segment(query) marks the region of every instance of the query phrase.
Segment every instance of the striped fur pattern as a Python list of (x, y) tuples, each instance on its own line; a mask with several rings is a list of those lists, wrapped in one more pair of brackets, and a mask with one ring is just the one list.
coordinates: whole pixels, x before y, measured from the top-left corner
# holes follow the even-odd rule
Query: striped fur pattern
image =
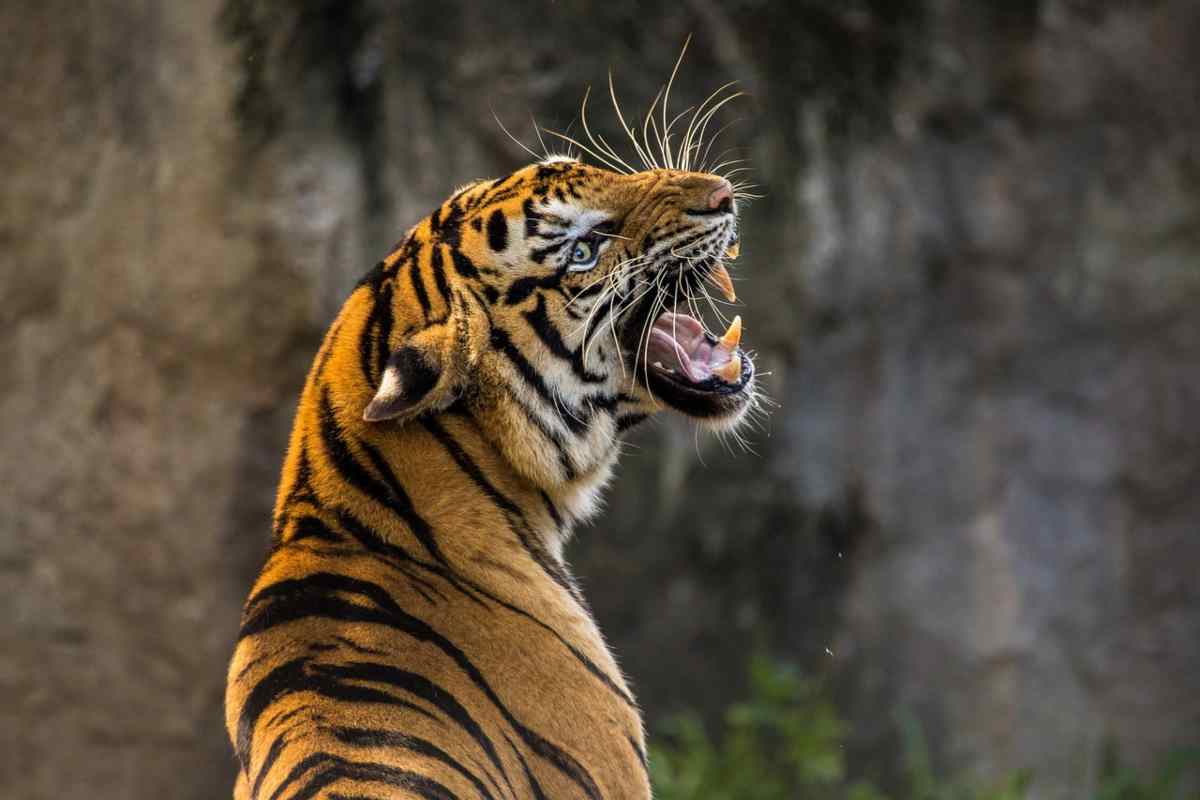
[(747, 357), (736, 380), (712, 390), (696, 386), (668, 401), (655, 389), (668, 383), (641, 359), (653, 319), (689, 297), (735, 239), (733, 204), (711, 200), (728, 182), (714, 175), (659, 169), (623, 175), (567, 159), (554, 159), (461, 190), (414, 228), (357, 286), (325, 337), (300, 398), (275, 509), (273, 547), (246, 604), (226, 692), (227, 725), (240, 765), (235, 797), (260, 799), (347, 798), (649, 798), (643, 726), (636, 703), (562, 558), (562, 547), (574, 524), (594, 514), (626, 430), (666, 405), (718, 428), (736, 425), (753, 399), (753, 370)]

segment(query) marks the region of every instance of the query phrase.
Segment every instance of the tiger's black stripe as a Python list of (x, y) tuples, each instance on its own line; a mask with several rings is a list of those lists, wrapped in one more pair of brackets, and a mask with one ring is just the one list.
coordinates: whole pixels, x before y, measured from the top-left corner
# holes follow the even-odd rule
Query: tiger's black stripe
[(601, 307), (603, 311), (599, 313), (593, 312), (589, 321), (582, 340), (586, 342), (591, 340), (597, 327), (604, 324), (608, 321), (609, 317), (616, 313), (618, 304), (622, 301), (614, 294), (605, 299)]
[(318, 355), (315, 366), (314, 373), (319, 379), (323, 375), (327, 364), (332, 354), (339, 337), (341, 330), (341, 320), (339, 319), (332, 326), (324, 344)]
[(428, 294), (425, 287), (423, 276), (421, 272), (420, 257), (419, 251), (416, 256), (409, 261), (409, 277), (415, 294), (425, 319), (429, 319), (431, 312), (431, 306)]
[(435, 246), (431, 248), (431, 271), (433, 274), (436, 288), (441, 298), (447, 309), (449, 309), (451, 302), (451, 290), (449, 286), (445, 272), (444, 260), (440, 246)]
[(313, 538), (329, 542), (342, 542), (341, 538), (319, 518), (311, 515), (305, 515), (295, 519), (294, 534), (288, 541), (293, 542), (309, 538)]
[(556, 272), (547, 276), (528, 276), (516, 279), (510, 283), (505, 294), (505, 304), (510, 305), (519, 304), (529, 297), (538, 288), (556, 289), (560, 287), (563, 279), (562, 272)]
[(617, 420), (617, 429), (619, 433), (624, 433), (647, 419), (649, 415), (639, 412), (631, 412), (619, 416)]
[(605, 376), (592, 373), (587, 370), (583, 360), (583, 353), (582, 349), (572, 351), (566, 344), (547, 314), (545, 298), (539, 294), (537, 298), (537, 305), (531, 310), (524, 312), (524, 316), (537, 336), (551, 353), (569, 364), (574, 374), (584, 383), (601, 383), (606, 380)]
[[(545, 404), (555, 409), (565, 405), (564, 401), (554, 395), (546, 384), (544, 378), (517, 348), (506, 331), (496, 325), (492, 330), (492, 345), (507, 357), (527, 384), (535, 391)], [(587, 427), (570, 408), (566, 408), (566, 413), (558, 415), (566, 427), (576, 435), (583, 433)]]
[(511, 400), (522, 412), (531, 425), (537, 430), (554, 449), (558, 461), (563, 471), (563, 479), (569, 482), (575, 480), (577, 476), (577, 470), (571, 458), (567, 444), (563, 439), (563, 434), (549, 425), (543, 418), (520, 397), (514, 396)]
[[(405, 612), (383, 588), (373, 583), (330, 573), (318, 573), (297, 581), (282, 581), (255, 595), (247, 605), (248, 613), (257, 603), (260, 597), (286, 583), (359, 594), (373, 601), (379, 609), (368, 609), (330, 595), (313, 592), (304, 593), (289, 606), (277, 609), (280, 601), (272, 602), (265, 620), (255, 624), (255, 615), (243, 626), (243, 630), (258, 632), (282, 623), (307, 616), (322, 616), (346, 621), (371, 622), (392, 628), (436, 647), (451, 659), (487, 698), (530, 749), (578, 785), (591, 800), (600, 800), (601, 795), (590, 773), (573, 757), (519, 721), (500, 699), (484, 676), (464, 652), (425, 622)], [(239, 722), (239, 743), (243, 740), (244, 715)], [(245, 731), (246, 753), (249, 753), (251, 731)], [(398, 668), (386, 667), (401, 672)]]
[(472, 784), (483, 800), (495, 800), (495, 797), (484, 783), (445, 751), (427, 740), (387, 730), (362, 728), (336, 727), (328, 730), (337, 740), (355, 747), (366, 748), (383, 748), (407, 750), (443, 763), (460, 774)]
[[(669, 248), (673, 254), (679, 252), (681, 248), (685, 248), (698, 241), (711, 236), (711, 232), (707, 230), (702, 230), (693, 234), (671, 244)], [(660, 236), (659, 239), (665, 238)]]
[(333, 639), (349, 649), (362, 654), (377, 656), (387, 656), (388, 652), (381, 650), (365, 646), (347, 637), (339, 635), (333, 635)]
[(479, 272), (475, 265), (468, 256), (463, 253), (457, 248), (451, 248), (450, 252), (453, 264), (458, 274), (465, 278), (472, 279), (479, 279)]
[(636, 740), (632, 737), (628, 735), (626, 737), (628, 742), (638, 759), (638, 760), (647, 776), (649, 778), (649, 771), (648, 756)]
[(376, 352), (379, 345), (379, 338), (377, 334), (378, 321), (377, 317), (379, 305), (373, 296), (371, 308), (358, 338), (358, 350), (359, 366), (365, 382), (370, 386), (376, 385), (379, 379), (374, 371), (377, 363)]
[[(486, 608), (485, 604), (475, 593), (534, 623), (556, 639), (591, 673), (628, 705), (636, 709), (636, 703), (630, 695), (614, 682), (611, 677), (553, 627), (530, 612), (501, 598), (470, 580), (445, 573), (435, 565), (423, 563), (413, 558), (400, 548), (384, 542), (346, 510), (338, 508), (339, 521), (353, 537), (370, 551), (411, 562), (441, 576), (470, 599)], [(400, 564), (391, 564), (412, 580), (419, 582), (444, 600), (445, 596), (432, 586), (413, 575)], [(560, 527), (563, 521), (549, 499), (545, 497), (549, 511)], [(355, 644), (345, 641), (347, 645), (353, 648)], [(577, 597), (583, 603), (582, 594)], [(384, 655), (377, 651), (371, 654)]]
[(394, 323), (393, 306), (393, 296), (395, 285), (393, 281), (387, 281), (381, 288), (378, 293), (377, 305), (379, 309), (377, 316), (377, 327), (376, 374), (381, 378), (389, 356), (389, 344)]
[(374, 662), (351, 662), (342, 664), (318, 665), (319, 669), (339, 678), (387, 685), (401, 689), (435, 706), (447, 717), (464, 729), (485, 752), (511, 791), (512, 785), (490, 738), (466, 708), (449, 692), (425, 676), (387, 664)]
[(298, 791), (289, 796), (289, 800), (309, 800), (331, 784), (343, 779), (361, 782), (377, 782), (412, 791), (427, 800), (459, 800), (445, 786), (434, 780), (415, 772), (372, 762), (353, 762), (331, 753), (315, 752), (299, 762), (270, 796), (268, 800), (279, 800), (282, 793), (306, 773), (314, 773), (310, 780)]
[(391, 494), (391, 506), (395, 512), (399, 514), (414, 535), (437, 562), (448, 568), (449, 564), (441, 550), (432, 527), (416, 510), (409, 495), (402, 486), (384, 457), (377, 448), (360, 438), (357, 442), (383, 480)]
[(421, 419), (423, 425), (446, 450), (451, 457), (485, 495), (494, 504), (506, 515), (514, 532), (532, 558), (547, 575), (582, 605), (584, 601), (578, 590), (565, 571), (540, 544), (531, 530), (521, 508), (497, 489), (486, 477), (478, 466), (457, 441), (441, 424), (431, 417)]
[[(615, 409), (616, 398), (602, 395), (595, 395), (584, 398), (582, 408), (571, 408), (565, 400), (552, 393), (542, 376), (515, 345), (506, 331), (498, 326), (493, 326), (491, 333), (492, 345), (507, 357), (525, 381), (531, 386), (546, 405), (558, 412), (556, 415), (572, 434), (580, 435), (587, 431), (595, 412), (601, 411), (610, 412)], [(552, 441), (559, 445), (558, 438), (551, 436)]]
[(489, 246), (494, 252), (502, 252), (508, 248), (508, 229), (507, 220), (502, 210), (496, 209), (489, 215), (487, 223), (487, 238)]
[(540, 490), (540, 494), (546, 506), (548, 513), (553, 521), (556, 530), (562, 530), (564, 525), (564, 521), (559, 511), (545, 490)]
[(549, 255), (558, 253), (571, 242), (565, 237), (554, 237), (546, 246), (532, 250), (529, 255), (530, 259), (536, 263), (542, 264)]
[[(391, 474), (389, 468), (384, 474), (384, 484), (374, 478), (354, 455), (343, 435), (336, 419), (329, 396), (329, 389), (325, 386), (321, 395), (319, 414), (321, 439), (333, 466), (345, 480), (369, 498), (398, 515), (424, 547), (442, 564), (446, 563), (429, 525), (414, 509), (410, 499)], [(358, 444), (377, 467), (384, 463), (382, 457), (374, 447), (360, 440)]]
[(532, 198), (526, 198), (523, 202), (522, 207), (525, 219), (525, 229), (526, 237), (530, 238), (538, 235), (539, 222), (544, 219), (543, 215), (535, 210)]
[(318, 510), (321, 506), (311, 482), (312, 474), (307, 444), (302, 442), (298, 451), (296, 476), (281, 506), (281, 512), (273, 523), (273, 544), (277, 545), (283, 540), (293, 507), (303, 502)]
[(533, 792), (534, 800), (548, 800), (540, 784), (532, 773), (526, 760), (519, 750), (509, 737), (505, 733), (505, 738), (511, 749), (520, 763), (527, 779)]
[[(366, 687), (339, 684), (321, 676), (308, 674), (309, 657), (305, 656), (287, 662), (274, 669), (257, 683), (246, 699), (239, 714), (236, 746), (235, 750), (244, 771), (249, 775), (255, 724), (264, 711), (282, 697), (301, 691), (310, 691), (327, 698), (348, 702), (372, 702), (404, 708), (434, 719), (430, 712), (414, 704), (377, 690)], [(247, 633), (239, 634), (239, 639), (261, 631), (251, 630)]]
[[(299, 619), (318, 617), (338, 621), (376, 624), (398, 630), (420, 641), (432, 643), (457, 662), (482, 689), (487, 683), (462, 652), (423, 621), (404, 612), (383, 587), (373, 583), (322, 571), (302, 578), (277, 582), (256, 594), (248, 604), (249, 617), (238, 638), (244, 638)], [(318, 692), (329, 696), (328, 688), (343, 687), (360, 693), (359, 702), (382, 702), (410, 707), (428, 716), (424, 709), (385, 692), (344, 681), (349, 680), (382, 683), (400, 688), (438, 708), (474, 739), (503, 777), (505, 770), (490, 739), (470, 714), (452, 695), (423, 676), (388, 665), (371, 662), (352, 662), (330, 665), (299, 659), (279, 668), (257, 685), (244, 707), (239, 723), (239, 743), (243, 742), (247, 761), (251, 750), (254, 723), (259, 714), (281, 695), (316, 687)], [(374, 602), (376, 607), (370, 608), (355, 604), (336, 595), (337, 591), (360, 595)], [(486, 693), (507, 718), (511, 716), (487, 686)], [(265, 603), (263, 608), (251, 611), (254, 607)], [(261, 687), (269, 687), (259, 697)], [(279, 681), (272, 680), (280, 672)]]
[(410, 564), (441, 578), (466, 597), (482, 607), (487, 608), (486, 603), (462, 585), (453, 571), (441, 565), (425, 562), (412, 556), (400, 546), (383, 540), (378, 534), (355, 517), (349, 510), (341, 507), (334, 509), (340, 525), (357, 543), (411, 580), (423, 586), (443, 600), (447, 599), (445, 595), (431, 584), (416, 576), (406, 566)]
[(461, 242), (461, 226), (464, 220), (464, 211), (453, 198), (441, 207), (448, 210), (444, 218), (438, 213), (431, 218), (431, 232), (445, 244), (453, 249), (457, 249)]

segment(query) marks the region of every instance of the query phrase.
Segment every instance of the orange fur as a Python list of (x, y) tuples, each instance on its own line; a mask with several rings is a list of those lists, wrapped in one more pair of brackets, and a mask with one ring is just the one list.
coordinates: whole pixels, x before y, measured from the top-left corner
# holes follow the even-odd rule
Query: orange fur
[[(506, 178), (471, 185), (418, 225), (351, 295), (324, 340), (301, 395), (275, 506), (274, 547), (253, 588), (230, 669), (226, 705), (228, 729), (242, 767), (235, 793), (239, 797), (649, 798), (641, 715), (560, 555), (572, 525), (592, 514), (615, 462), (622, 428), (663, 405), (637, 378), (635, 357), (616, 335), (598, 334), (587, 343), (579, 314), (598, 299), (591, 282), (638, 287), (635, 263), (654, 239), (707, 230), (706, 248), (725, 250), (733, 227), (688, 221), (723, 178), (663, 170), (624, 176), (569, 161), (533, 165)], [(593, 268), (573, 272), (564, 256), (602, 218), (611, 229)]]

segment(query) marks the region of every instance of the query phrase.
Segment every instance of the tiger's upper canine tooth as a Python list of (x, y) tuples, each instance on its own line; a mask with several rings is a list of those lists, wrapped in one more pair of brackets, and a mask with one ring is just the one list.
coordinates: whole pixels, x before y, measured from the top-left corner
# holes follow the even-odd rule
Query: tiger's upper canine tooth
[(713, 370), (713, 373), (727, 383), (735, 383), (740, 379), (741, 373), (741, 356), (735, 352), (727, 363)]
[(720, 288), (725, 298), (731, 302), (737, 301), (731, 277), (722, 263), (716, 263), (712, 268), (710, 272), (710, 276), (715, 284)]
[(720, 343), (729, 350), (732, 351), (738, 347), (742, 330), (742, 325), (740, 315), (733, 318), (733, 320), (726, 331), (720, 339)]
[(724, 257), (730, 260), (736, 260), (740, 252), (740, 242), (734, 241), (727, 249)]

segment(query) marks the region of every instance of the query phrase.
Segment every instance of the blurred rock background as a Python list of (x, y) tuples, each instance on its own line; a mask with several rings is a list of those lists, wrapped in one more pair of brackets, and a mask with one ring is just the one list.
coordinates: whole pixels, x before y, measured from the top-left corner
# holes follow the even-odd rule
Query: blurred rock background
[(321, 333), (351, 285), (407, 227), (464, 181), (508, 172), (527, 158), (492, 119), (534, 144), (530, 113), (548, 128), (570, 126), (585, 86), (602, 86), (609, 66), (630, 109), (645, 108), (690, 33), (694, 37), (672, 98), (681, 110), (732, 78), (749, 92), (724, 139), (752, 164), (765, 197), (746, 208), (739, 284), (747, 330), (780, 408), (751, 440), (757, 454), (734, 453), (678, 424), (660, 423), (639, 435), (601, 522), (579, 532), (569, 554), (651, 720), (692, 707), (713, 717), (741, 691), (747, 652), (767, 648), (832, 681), (850, 729), (850, 772), (895, 780), (898, 709), (914, 713), (929, 734), (937, 763), (990, 776), (1029, 766), (1036, 797), (1086, 797), (1103, 743), (1113, 741), (1132, 764), (1149, 764), (1176, 745), (1200, 743), (1200, 105), (1200, 6), (1191, 0), (849, 0), (845, 2), (517, 3), (237, 0), (6, 3), (0, 24), (0, 350), (0, 597), (0, 797), (227, 797), (234, 766), (222, 731), (221, 690), (240, 605), (267, 543), (269, 510), (295, 398)]

